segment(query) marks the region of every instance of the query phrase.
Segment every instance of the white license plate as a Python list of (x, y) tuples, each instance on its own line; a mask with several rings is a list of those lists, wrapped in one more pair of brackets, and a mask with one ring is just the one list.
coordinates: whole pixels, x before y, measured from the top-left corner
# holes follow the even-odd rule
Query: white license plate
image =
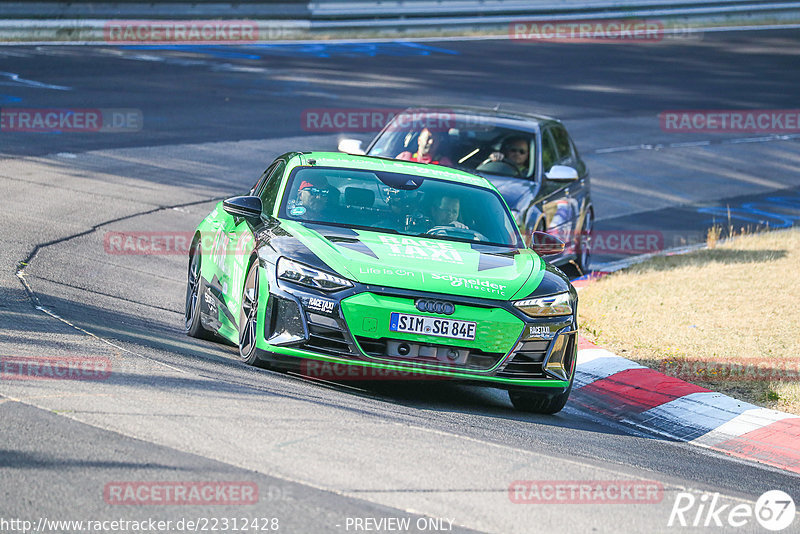
[(406, 314), (395, 312), (391, 312), (390, 331), (420, 334), (456, 339), (471, 340), (475, 340), (476, 322)]

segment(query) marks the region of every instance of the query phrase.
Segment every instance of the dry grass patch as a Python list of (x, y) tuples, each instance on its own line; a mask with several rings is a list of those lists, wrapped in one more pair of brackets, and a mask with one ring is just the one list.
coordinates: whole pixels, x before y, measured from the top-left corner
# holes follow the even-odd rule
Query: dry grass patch
[(657, 257), (602, 279), (581, 290), (579, 310), (582, 334), (589, 340), (642, 364), (700, 385), (763, 406), (800, 414), (800, 229), (742, 236), (718, 244), (713, 248), (678, 256)]

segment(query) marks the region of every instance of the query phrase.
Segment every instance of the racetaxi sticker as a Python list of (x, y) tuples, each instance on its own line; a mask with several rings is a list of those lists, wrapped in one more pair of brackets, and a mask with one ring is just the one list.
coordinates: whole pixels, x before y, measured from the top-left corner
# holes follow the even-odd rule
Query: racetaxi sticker
[(414, 259), (421, 259), (451, 263), (463, 264), (463, 259), (451, 243), (441, 241), (422, 239), (407, 237), (397, 237), (380, 235), (379, 238), (382, 243), (388, 246), (390, 255)]
[(313, 297), (308, 299), (306, 306), (309, 310), (325, 313), (331, 313), (335, 306), (335, 302), (330, 300)]
[(476, 322), (405, 314), (396, 312), (391, 312), (390, 331), (430, 335), (456, 339), (475, 340)]
[(542, 337), (547, 338), (551, 337), (551, 332), (549, 326), (544, 326), (528, 325), (528, 333), (526, 337)]

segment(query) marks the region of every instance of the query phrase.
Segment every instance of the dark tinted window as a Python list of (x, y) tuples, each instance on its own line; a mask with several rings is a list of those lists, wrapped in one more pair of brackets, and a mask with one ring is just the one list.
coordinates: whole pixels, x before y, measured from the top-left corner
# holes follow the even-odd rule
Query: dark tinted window
[(572, 148), (568, 135), (565, 129), (559, 125), (550, 129), (550, 131), (553, 137), (558, 154), (557, 162), (560, 164), (574, 166), (574, 160)]
[(549, 171), (551, 167), (558, 162), (558, 154), (556, 147), (549, 130), (544, 132), (543, 131), (542, 144), (542, 152), (543, 170), (545, 173)]
[(281, 179), (286, 166), (284, 162), (280, 161), (275, 166), (268, 170), (269, 174), (266, 178), (263, 188), (259, 195), (262, 201), (263, 207), (263, 211), (270, 214), (276, 201), (281, 182)]
[(259, 178), (255, 185), (250, 189), (250, 195), (254, 195), (258, 196), (263, 188), (266, 181), (272, 171), (278, 163), (277, 161), (271, 164), (262, 174)]

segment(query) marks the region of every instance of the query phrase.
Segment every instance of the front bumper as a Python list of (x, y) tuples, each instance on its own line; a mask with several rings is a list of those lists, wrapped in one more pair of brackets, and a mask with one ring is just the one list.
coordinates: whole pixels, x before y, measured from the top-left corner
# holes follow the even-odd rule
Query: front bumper
[[(327, 376), (345, 379), (414, 379), (439, 378), (509, 388), (520, 387), (541, 389), (549, 393), (559, 393), (567, 389), (574, 373), (577, 345), (575, 316), (531, 320), (508, 302), (451, 296), (356, 284), (354, 288), (327, 295), (291, 283), (276, 280), (273, 274), (269, 285), (261, 284), (258, 347), (267, 359), (287, 361), (300, 357), (307, 368), (328, 370)], [(473, 321), (477, 326), (474, 340), (462, 340), (390, 331), (389, 324), (390, 312)], [(449, 316), (420, 312), (415, 305), (415, 298), (445, 300), (455, 305), (455, 312)], [(361, 368), (358, 373), (342, 372), (341, 367)], [(262, 280), (270, 278), (269, 269), (262, 269)], [(327, 367), (308, 362), (323, 362)]]

